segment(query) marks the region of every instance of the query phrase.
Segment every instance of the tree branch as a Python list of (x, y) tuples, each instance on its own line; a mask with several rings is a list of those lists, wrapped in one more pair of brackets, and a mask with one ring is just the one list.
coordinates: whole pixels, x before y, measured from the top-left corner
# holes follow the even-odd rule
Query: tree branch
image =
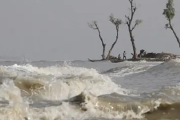
[(99, 29), (98, 25), (96, 21), (92, 21), (92, 23), (88, 23), (89, 27), (93, 29), (98, 31), (99, 37), (103, 46), (105, 45), (102, 37), (101, 38), (101, 33)]
[(126, 16), (125, 14), (126, 19), (129, 21), (130, 21), (130, 20), (129, 16)]
[(107, 56), (106, 59), (109, 59), (111, 52), (112, 51), (114, 47), (117, 42), (119, 34), (119, 27), (122, 23), (122, 20), (118, 19), (119, 18), (114, 18), (113, 14), (112, 14), (108, 17), (111, 19), (109, 19), (111, 23), (115, 25), (116, 31), (116, 38), (114, 42), (111, 46), (111, 48), (110, 48)]
[(139, 23), (135, 23), (131, 30), (132, 32), (138, 24)]
[(165, 28), (168, 29), (170, 29), (170, 24), (168, 22), (166, 25), (165, 23)]
[(133, 0), (128, 0), (130, 1), (131, 9), (131, 15), (130, 22), (132, 22), (136, 9), (136, 6), (133, 6)]
[(178, 43), (180, 48), (180, 41), (173, 27), (171, 23), (171, 21), (169, 21), (169, 29), (171, 29), (176, 38), (176, 39)]
[(104, 42), (103, 38), (101, 37), (101, 33), (97, 23), (96, 21), (91, 22), (93, 23), (88, 23), (88, 26), (93, 29), (98, 31), (99, 38), (101, 42), (103, 49), (103, 51), (102, 56), (101, 54), (103, 61), (105, 58), (105, 50), (106, 44)]
[(132, 32), (135, 28), (135, 27), (139, 25), (142, 21), (138, 19), (135, 21), (135, 23), (131, 30)]
[(95, 30), (98, 29), (98, 26), (96, 21), (92, 21), (92, 23), (88, 23), (88, 26), (93, 29)]
[(137, 8), (135, 8), (137, 7), (133, 5), (133, 0), (129, 0), (130, 4), (130, 13), (131, 11), (130, 16), (125, 15), (126, 20), (127, 19), (125, 23), (126, 24), (128, 25), (131, 31), (135, 29), (135, 28), (138, 24), (139, 23), (135, 23), (135, 24), (131, 29), (131, 24), (133, 20), (133, 18)]

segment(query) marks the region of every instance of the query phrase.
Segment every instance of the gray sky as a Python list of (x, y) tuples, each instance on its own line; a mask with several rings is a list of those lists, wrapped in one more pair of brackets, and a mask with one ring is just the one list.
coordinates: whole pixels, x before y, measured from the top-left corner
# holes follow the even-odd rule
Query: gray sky
[[(102, 52), (101, 42), (98, 37), (97, 31), (91, 30), (86, 23), (96, 20), (98, 23), (100, 28), (108, 50), (110, 46), (115, 40), (115, 28), (108, 20), (109, 15), (113, 13), (115, 17), (125, 20), (124, 16), (130, 12), (128, 11), (129, 5), (128, 0), (0, 0), (0, 56), (6, 56), (19, 57), (25, 56), (31, 60), (73, 60), (78, 59), (85, 60), (88, 58), (92, 58), (99, 59)], [(180, 54), (180, 49), (179, 49), (175, 38), (170, 30), (165, 30), (164, 27), (166, 20), (162, 14), (164, 8), (167, 0), (135, 0), (138, 7), (135, 17), (143, 20), (142, 24), (136, 28), (134, 32), (135, 42), (137, 47), (137, 51), (144, 49), (148, 52), (171, 52), (176, 54)], [(126, 25), (120, 25), (119, 39), (111, 55), (117, 55), (125, 50), (127, 51), (128, 57), (130, 57), (132, 52), (132, 48)], [(180, 38), (180, 29), (179, 25), (180, 17), (180, 0), (175, 0), (176, 16), (173, 21), (174, 27)]]

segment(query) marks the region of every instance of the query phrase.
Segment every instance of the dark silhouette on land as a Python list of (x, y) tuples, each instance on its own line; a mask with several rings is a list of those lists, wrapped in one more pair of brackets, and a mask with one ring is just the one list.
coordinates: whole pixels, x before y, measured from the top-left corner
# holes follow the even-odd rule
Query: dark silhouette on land
[(120, 53), (118, 56), (118, 60), (121, 60)]
[(123, 60), (126, 60), (126, 52), (124, 50), (123, 55)]

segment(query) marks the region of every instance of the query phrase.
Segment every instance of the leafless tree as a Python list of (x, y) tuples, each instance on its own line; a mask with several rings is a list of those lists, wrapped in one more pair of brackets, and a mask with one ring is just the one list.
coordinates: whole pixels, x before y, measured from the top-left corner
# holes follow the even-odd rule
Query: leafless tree
[(119, 19), (114, 17), (112, 13), (109, 17), (110, 22), (114, 25), (115, 25), (116, 31), (116, 37), (114, 43), (112, 44), (110, 49), (107, 55), (106, 59), (110, 59), (109, 58), (111, 54), (111, 52), (117, 42), (119, 34), (119, 27), (122, 23), (122, 20)]
[(128, 26), (129, 36), (130, 34), (130, 39), (132, 44), (133, 50), (133, 58), (136, 59), (137, 59), (137, 55), (136, 50), (135, 42), (133, 34), (133, 30), (143, 21), (139, 19), (135, 20), (135, 22), (133, 26), (132, 24), (135, 13), (137, 9), (137, 8), (133, 0), (129, 0), (130, 6), (130, 15), (129, 16), (125, 15), (126, 19), (126, 20), (125, 24)]
[(96, 21), (92, 21), (92, 23), (88, 23), (89, 27), (93, 29), (98, 31), (99, 37), (102, 44), (103, 49), (102, 53), (101, 57), (102, 55), (102, 60), (103, 60), (107, 59), (105, 57), (105, 52), (106, 44), (104, 42), (103, 38), (102, 38), (100, 30)]

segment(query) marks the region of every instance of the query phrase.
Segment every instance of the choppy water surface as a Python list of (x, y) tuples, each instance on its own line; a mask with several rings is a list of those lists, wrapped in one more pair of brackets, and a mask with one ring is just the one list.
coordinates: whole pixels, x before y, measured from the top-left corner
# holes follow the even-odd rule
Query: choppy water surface
[(85, 61), (60, 62), (56, 61), (52, 62), (46, 61), (23, 62), (13, 61), (0, 61), (0, 119), (3, 120), (141, 120), (176, 120), (180, 119), (180, 85), (179, 87), (180, 79), (180, 59), (163, 62), (147, 62), (143, 61), (139, 62), (126, 62), (113, 64), (109, 62), (99, 62), (93, 63)]

